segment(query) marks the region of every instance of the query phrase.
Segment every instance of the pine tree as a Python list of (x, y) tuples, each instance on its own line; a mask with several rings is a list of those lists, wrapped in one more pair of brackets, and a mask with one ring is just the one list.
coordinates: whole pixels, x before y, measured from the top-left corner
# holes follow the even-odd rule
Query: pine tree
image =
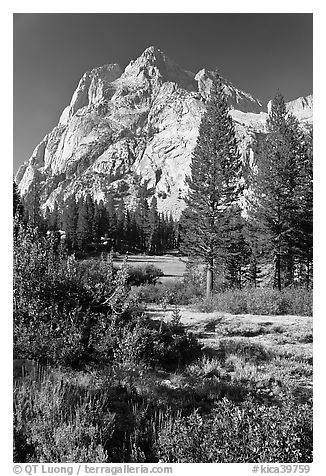
[(139, 245), (142, 251), (146, 251), (149, 237), (150, 235), (149, 212), (149, 207), (147, 201), (145, 197), (140, 197), (135, 213), (135, 219), (137, 224), (139, 239)]
[(93, 234), (94, 205), (92, 200), (89, 194), (84, 198), (80, 198), (78, 202), (78, 215), (76, 231), (78, 247), (80, 250), (84, 250), (86, 246), (92, 242)]
[(99, 243), (102, 237), (107, 233), (108, 227), (107, 212), (102, 199), (99, 203), (95, 202), (94, 205), (94, 213), (93, 224), (92, 228), (93, 240), (95, 243)]
[(99, 205), (96, 201), (94, 204), (94, 213), (92, 227), (92, 240), (94, 243), (98, 243), (100, 240), (101, 235), (100, 232), (100, 214)]
[(107, 232), (108, 236), (112, 241), (116, 239), (117, 233), (117, 223), (115, 207), (114, 199), (112, 195), (109, 195), (108, 200), (106, 205), (107, 225)]
[(241, 289), (245, 280), (245, 269), (249, 263), (250, 259), (250, 251), (249, 246), (244, 234), (243, 229), (245, 225), (245, 221), (241, 215), (241, 210), (239, 206), (234, 206), (232, 215), (230, 219), (228, 231), (229, 235), (225, 242), (227, 251), (225, 259), (225, 282), (228, 287), (237, 288)]
[(116, 244), (117, 248), (121, 251), (123, 247), (123, 244), (125, 240), (125, 232), (124, 234), (125, 226), (126, 211), (125, 209), (124, 200), (120, 199), (116, 212)]
[[(211, 296), (213, 288), (213, 271), (216, 264), (222, 265), (230, 254), (229, 248), (231, 239), (232, 217), (233, 211), (237, 206), (241, 191), (239, 183), (241, 171), (241, 162), (238, 150), (232, 118), (230, 117), (221, 79), (217, 76), (212, 85), (210, 97), (207, 103), (207, 109), (202, 119), (196, 146), (194, 150), (191, 168), (191, 178), (186, 179), (189, 186), (189, 195), (186, 201), (187, 207), (183, 213), (180, 225), (181, 241), (181, 249), (187, 254), (193, 257), (202, 259), (207, 264), (207, 297)], [(233, 235), (236, 230), (232, 230)]]
[(148, 217), (149, 225), (149, 231), (147, 247), (148, 252), (153, 254), (157, 252), (158, 250), (158, 218), (157, 205), (157, 201), (156, 197), (153, 197), (149, 211), (149, 219)]
[(76, 201), (75, 196), (70, 196), (64, 204), (62, 221), (63, 227), (64, 232), (65, 230), (66, 238), (66, 244), (69, 251), (73, 251), (77, 249), (77, 234), (76, 234), (78, 215), (78, 209)]
[(254, 288), (258, 287), (262, 279), (263, 273), (263, 268), (264, 242), (264, 238), (261, 233), (261, 231), (254, 220), (250, 219), (244, 220), (244, 225), (243, 230), (245, 238), (245, 242), (247, 247), (247, 265), (245, 271), (245, 280), (248, 285), (254, 287)]
[(297, 233), (300, 264), (303, 271), (300, 276), (301, 280), (303, 278), (307, 288), (311, 287), (312, 281), (313, 255), (313, 135), (312, 130), (304, 135), (303, 142), (303, 152), (301, 164), (299, 185), (298, 190), (299, 215), (298, 220)]
[(298, 124), (294, 117), (288, 114), (283, 96), (279, 92), (273, 99), (267, 125), (267, 135), (261, 142), (258, 154), (258, 173), (256, 179), (256, 189), (258, 204), (255, 215), (265, 235), (266, 250), (272, 255), (274, 272), (274, 286), (280, 290), (285, 286), (292, 284), (294, 280), (295, 262), (298, 249), (297, 237), (299, 221), (299, 207), (298, 194), (300, 178), (301, 146), (301, 135)]
[(140, 242), (138, 226), (137, 224), (135, 212), (130, 212), (130, 227), (129, 242), (131, 245), (131, 247), (136, 249), (137, 251), (139, 248), (139, 240)]

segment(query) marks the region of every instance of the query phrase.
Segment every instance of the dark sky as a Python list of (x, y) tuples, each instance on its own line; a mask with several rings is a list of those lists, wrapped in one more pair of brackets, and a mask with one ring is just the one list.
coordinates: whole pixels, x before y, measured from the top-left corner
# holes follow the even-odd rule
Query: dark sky
[(124, 68), (131, 60), (137, 57), (149, 46), (156, 46), (183, 68), (196, 72), (202, 68), (219, 68), (220, 72), (236, 86), (265, 101), (271, 98), (278, 88), (288, 100), (312, 93), (312, 32), (313, 28), (312, 14), (165, 14), (14, 14), (14, 59), (14, 172), (24, 160), (29, 158), (34, 148), (57, 123), (62, 110), (70, 101), (73, 92), (84, 72), (105, 63), (118, 63)]

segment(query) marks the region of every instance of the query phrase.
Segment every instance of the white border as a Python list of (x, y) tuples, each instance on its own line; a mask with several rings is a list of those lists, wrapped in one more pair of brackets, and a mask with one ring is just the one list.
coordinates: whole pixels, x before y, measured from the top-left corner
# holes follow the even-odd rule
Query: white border
[[(13, 155), (12, 140), (12, 18), (12, 13), (207, 13), (314, 13), (314, 94), (315, 98), (314, 117), (315, 186), (314, 219), (315, 284), (314, 321), (314, 376), (315, 450), (314, 463), (310, 474), (320, 475), (325, 473), (322, 469), (324, 446), (325, 398), (324, 387), (325, 375), (323, 362), (325, 343), (325, 324), (326, 316), (323, 312), (325, 289), (325, 221), (326, 211), (325, 190), (325, 133), (322, 118), (326, 113), (325, 94), (326, 87), (325, 64), (325, 35), (326, 23), (324, 1), (285, 1), (275, 0), (270, 3), (258, 1), (196, 2), (169, 0), (162, 2), (149, 1), (125, 2), (114, 2), (104, 1), (88, 2), (61, 0), (55, 2), (25, 1), (8, 2), (1, 6), (0, 25), (1, 43), (1, 90), (2, 95), (1, 128), (2, 136), (1, 161), (1, 236), (1, 283), (2, 311), (1, 375), (3, 383), (1, 409), (1, 461), (5, 462), (6, 469), (0, 472), (4, 474), (12, 474), (12, 437), (10, 430), (12, 423), (12, 395), (11, 391), (12, 373), (11, 367), (12, 333), (11, 319), (12, 313), (11, 299), (12, 291), (12, 239), (11, 228), (12, 206), (12, 179), (13, 175), (12, 160)], [(247, 474), (251, 472), (250, 465), (206, 465), (184, 465), (173, 473), (185, 474), (196, 470), (223, 474)]]

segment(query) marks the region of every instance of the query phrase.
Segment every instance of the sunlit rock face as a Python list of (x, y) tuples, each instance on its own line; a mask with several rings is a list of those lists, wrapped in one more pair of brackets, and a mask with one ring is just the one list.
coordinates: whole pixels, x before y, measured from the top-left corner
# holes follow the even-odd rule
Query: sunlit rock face
[[(185, 177), (190, 174), (191, 157), (197, 140), (199, 127), (209, 93), (214, 73), (204, 69), (195, 74), (184, 70), (171, 60), (158, 48), (151, 47), (146, 49), (140, 57), (130, 62), (124, 71), (116, 64), (104, 65), (84, 74), (72, 96), (71, 102), (64, 110), (57, 125), (36, 147), (30, 159), (21, 166), (15, 177), (21, 193), (26, 195), (36, 179), (40, 185), (42, 206), (52, 208), (55, 202), (74, 194), (78, 196), (89, 193), (97, 200), (106, 201), (111, 192), (122, 193), (127, 206), (132, 207), (136, 204), (137, 187), (142, 183), (157, 197), (159, 212), (171, 212), (177, 219), (185, 205), (184, 198), (187, 193)], [(243, 159), (249, 165), (253, 163), (253, 151), (257, 133), (265, 130), (267, 110), (261, 101), (236, 88), (228, 80), (223, 80)], [(289, 102), (288, 109), (302, 121), (312, 121), (312, 96)]]

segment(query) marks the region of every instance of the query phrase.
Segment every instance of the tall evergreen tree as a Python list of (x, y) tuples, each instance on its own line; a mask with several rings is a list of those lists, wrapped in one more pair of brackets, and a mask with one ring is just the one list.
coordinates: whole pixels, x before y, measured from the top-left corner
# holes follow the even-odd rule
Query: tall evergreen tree
[(123, 242), (125, 241), (125, 226), (126, 212), (125, 208), (124, 201), (123, 199), (120, 199), (116, 212), (116, 245), (119, 250), (122, 250), (123, 246)]
[(109, 195), (108, 200), (106, 205), (107, 225), (107, 233), (108, 237), (112, 240), (116, 240), (117, 230), (117, 223), (115, 207), (114, 199), (112, 195)]
[(157, 201), (156, 197), (153, 197), (152, 200), (149, 211), (149, 215), (148, 219), (149, 223), (149, 229), (147, 249), (149, 253), (156, 253), (158, 250), (158, 218), (157, 205)]
[(78, 214), (77, 227), (76, 229), (78, 245), (79, 249), (82, 250), (89, 244), (93, 241), (94, 233), (94, 211), (95, 209), (93, 200), (89, 193), (85, 198), (80, 198), (78, 204)]
[(303, 143), (303, 159), (301, 163), (299, 187), (298, 195), (299, 209), (298, 225), (297, 227), (298, 231), (297, 235), (298, 239), (298, 245), (301, 267), (303, 271), (300, 276), (304, 281), (308, 289), (312, 283), (313, 259), (313, 135), (312, 130), (304, 134)]
[(229, 237), (226, 241), (227, 252), (225, 258), (225, 283), (227, 287), (238, 288), (240, 289), (243, 285), (245, 280), (245, 271), (250, 259), (250, 249), (243, 230), (245, 224), (244, 220), (241, 216), (241, 211), (240, 206), (234, 206), (228, 229)]
[(181, 249), (190, 256), (202, 259), (207, 264), (207, 297), (211, 296), (213, 288), (213, 272), (216, 264), (224, 263), (226, 259), (230, 254), (231, 229), (234, 236), (235, 228), (231, 222), (233, 210), (237, 208), (241, 190), (240, 186), (241, 164), (240, 156), (238, 151), (233, 122), (228, 112), (228, 107), (221, 80), (218, 75), (212, 84), (210, 97), (207, 103), (207, 109), (202, 119), (196, 146), (193, 153), (191, 169), (191, 178), (186, 179), (189, 186), (189, 195), (186, 201), (187, 207), (183, 214), (180, 225), (181, 239)]
[(108, 228), (107, 212), (102, 199), (101, 199), (99, 203), (95, 202), (94, 205), (94, 214), (92, 230), (93, 236), (93, 241), (96, 243), (100, 242), (102, 236), (103, 238), (107, 232)]
[(258, 173), (256, 177), (257, 208), (254, 214), (260, 224), (266, 239), (266, 248), (270, 253), (273, 259), (274, 277), (274, 286), (280, 290), (284, 286), (292, 284), (294, 280), (295, 261), (298, 248), (297, 236), (299, 221), (299, 212), (298, 189), (300, 181), (300, 173), (302, 156), (301, 145), (301, 134), (297, 122), (294, 117), (287, 113), (285, 102), (283, 97), (279, 92), (272, 101), (271, 108), (267, 122), (267, 134), (260, 144), (258, 155)]
[(146, 251), (149, 237), (150, 235), (149, 212), (149, 208), (148, 203), (145, 197), (140, 197), (137, 207), (135, 211), (135, 219), (137, 224), (139, 237), (139, 245), (142, 251)]
[(65, 230), (66, 238), (66, 244), (69, 251), (74, 251), (77, 247), (77, 234), (76, 234), (78, 215), (78, 207), (76, 201), (75, 196), (70, 196), (66, 201), (64, 205), (62, 221), (63, 227), (64, 232)]

